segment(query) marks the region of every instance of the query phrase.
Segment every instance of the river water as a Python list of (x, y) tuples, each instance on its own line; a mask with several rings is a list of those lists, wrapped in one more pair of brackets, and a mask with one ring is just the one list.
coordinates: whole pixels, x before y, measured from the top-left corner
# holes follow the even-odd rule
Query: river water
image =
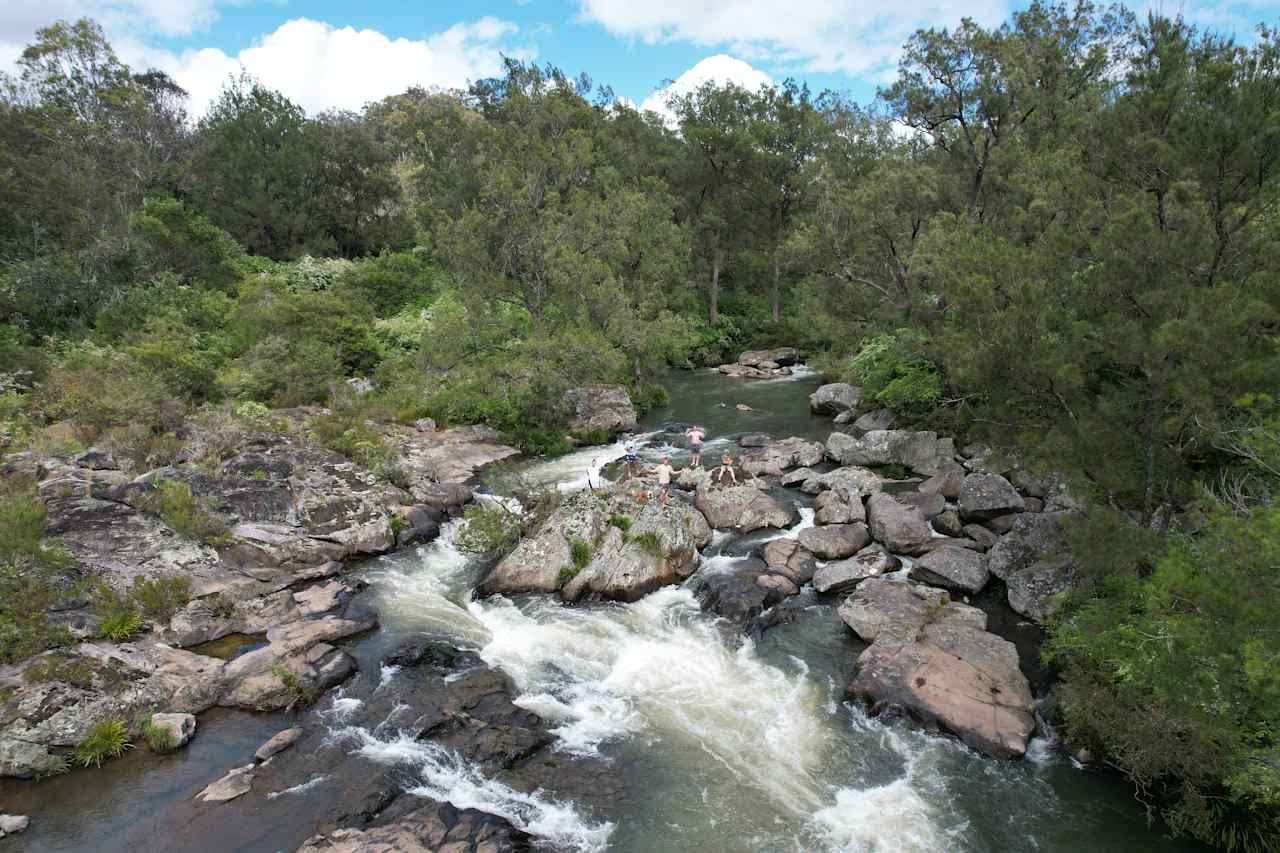
[[(426, 633), (471, 650), (512, 677), (520, 693), (517, 702), (554, 725), (555, 749), (567, 763), (582, 758), (603, 762), (628, 793), (615, 797), (526, 789), (486, 774), (444, 749), (402, 734), (391, 724), (347, 723), (358, 703), (340, 689), (322, 701), (314, 716), (329, 729), (329, 743), (375, 764), (400, 770), (405, 790), (502, 815), (538, 838), (547, 849), (585, 851), (848, 851), (886, 853), (897, 851), (1194, 851), (1200, 847), (1168, 840), (1160, 826), (1149, 826), (1129, 787), (1113, 774), (1076, 767), (1041, 738), (1022, 762), (984, 759), (949, 738), (882, 724), (842, 700), (861, 645), (827, 603), (801, 597), (791, 620), (767, 630), (755, 645), (734, 626), (702, 613), (689, 589), (664, 588), (635, 603), (566, 606), (549, 597), (474, 599), (471, 593), (485, 568), (452, 547), (455, 522), (435, 542), (371, 562), (362, 601), (379, 610), (382, 629), (357, 649), (365, 678), (393, 690), (395, 668), (376, 669), (382, 651), (407, 634)], [(146, 790), (151, 798), (109, 797), (86, 815), (32, 794), (83, 791), (93, 781), (83, 772), (42, 784), (0, 787), (0, 807), (28, 806), (35, 820), (25, 850), (126, 849), (101, 827), (141, 819), (167, 797), (190, 795), (185, 778), (208, 763), (203, 779), (213, 779), (230, 765), (211, 741), (223, 734), (239, 746), (262, 734), (261, 717), (238, 713), (239, 727), (220, 718), (200, 732), (192, 747), (211, 754), (175, 765), (134, 761), (135, 770), (114, 770), (117, 783)], [(671, 426), (697, 421), (709, 431), (708, 455), (747, 431), (825, 438), (831, 424), (808, 413), (807, 395), (818, 382), (811, 376), (751, 383), (698, 371), (670, 376), (671, 403), (642, 423), (642, 456), (688, 459), (667, 443)], [(528, 478), (569, 487), (585, 485), (625, 451), (620, 443), (528, 465)], [(719, 533), (699, 572), (726, 570), (743, 550)], [(996, 627), (1018, 642), (1036, 633), (990, 601)], [(293, 797), (324, 797), (322, 777), (293, 792)]]

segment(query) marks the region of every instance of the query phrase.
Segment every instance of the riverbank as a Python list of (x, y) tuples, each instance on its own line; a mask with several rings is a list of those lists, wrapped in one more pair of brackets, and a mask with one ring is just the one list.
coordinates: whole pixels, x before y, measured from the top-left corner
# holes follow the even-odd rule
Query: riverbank
[[(886, 850), (1195, 849), (1168, 843), (1146, 825), (1127, 788), (1109, 774), (1077, 769), (1042, 740), (1033, 740), (1027, 761), (984, 760), (956, 740), (871, 719), (858, 705), (842, 702), (864, 645), (839, 618), (836, 605), (806, 589), (788, 600), (754, 642), (735, 624), (705, 613), (689, 585), (663, 588), (631, 604), (589, 603), (568, 607), (547, 596), (473, 597), (489, 565), (454, 550), (448, 522), (441, 537), (351, 567), (365, 584), (348, 606), (379, 614), (380, 630), (345, 645), (360, 671), (308, 711), (263, 716), (228, 710), (184, 751), (153, 763), (136, 754), (111, 765), (113, 788), (154, 791), (133, 801), (105, 798), (98, 812), (80, 810), (102, 777), (80, 772), (39, 783), (14, 783), (39, 803), (25, 849), (119, 849), (160, 832), (180, 849), (276, 849), (293, 849), (316, 832), (398, 825), (429, 797), (495, 815), (557, 849), (687, 850), (762, 849)], [(644, 462), (683, 451), (672, 442), (678, 422), (698, 420), (711, 429), (716, 451), (755, 431), (814, 438), (831, 423), (808, 412), (816, 378), (739, 382), (703, 372), (671, 377), (671, 407), (642, 421)], [(692, 578), (759, 565), (763, 537), (792, 538), (812, 524), (813, 495), (780, 487), (770, 491), (800, 522), (775, 531), (715, 534)], [(219, 806), (190, 800), (205, 784), (249, 760), (263, 720), (275, 731), (301, 724), (308, 737), (260, 771), (249, 794)], [(577, 483), (622, 452), (616, 444), (525, 467), (531, 478)], [(441, 663), (428, 654), (415, 662), (390, 660), (404, 642), (427, 639), (475, 654)], [(1004, 618), (987, 624), (1028, 631), (1002, 601), (974, 600)], [(453, 721), (490, 719), (494, 725), (428, 726), (433, 707)], [(525, 731), (526, 741), (491, 742), (484, 730)], [(213, 738), (245, 747), (202, 754)], [(490, 697), (463, 710), (459, 684), (473, 697)], [(102, 831), (104, 811), (115, 815), (113, 830)], [(42, 796), (59, 786), (79, 797)], [(205, 772), (174, 773), (199, 762)]]

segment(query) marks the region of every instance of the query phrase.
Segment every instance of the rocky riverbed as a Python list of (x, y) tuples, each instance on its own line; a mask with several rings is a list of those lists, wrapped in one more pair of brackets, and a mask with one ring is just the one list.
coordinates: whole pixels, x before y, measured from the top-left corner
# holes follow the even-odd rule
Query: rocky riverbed
[[(514, 454), (483, 429), (386, 428), (408, 480), (396, 488), (290, 430), (244, 435), (213, 464), (201, 453), (161, 471), (132, 472), (101, 454), (66, 460), (11, 456), (4, 464), (38, 475), (58, 542), (82, 565), (127, 582), (136, 574), (182, 572), (193, 578), (195, 600), (130, 644), (102, 642), (85, 603), (68, 602), (62, 617), (84, 642), (45, 656), (57, 663), (45, 681), (23, 678), (23, 665), (1, 674), (8, 691), (0, 745), (7, 776), (48, 773), (96, 718), (134, 719), (158, 711), (196, 716), (189, 753), (206, 769), (147, 798), (146, 810), (101, 817), (100, 849), (137, 849), (162, 830), (170, 850), (795, 849), (856, 850), (1053, 849), (1130, 850), (1156, 840), (1115, 780), (1092, 780), (1053, 749), (1055, 735), (1035, 713), (1044, 680), (1027, 640), (1074, 572), (1061, 524), (1081, 509), (1053, 479), (1036, 478), (982, 447), (960, 447), (932, 433), (895, 430), (886, 414), (861, 408), (857, 388), (817, 386), (796, 366), (744, 353), (769, 374), (744, 387), (709, 373), (673, 378), (673, 407), (642, 424), (643, 468), (669, 455), (683, 468), (683, 420), (709, 424), (708, 459), (732, 452), (741, 483), (714, 483), (705, 470), (683, 470), (671, 501), (662, 505), (650, 474), (615, 481), (599, 475), (623, 450), (621, 444), (527, 467), (534, 478), (574, 484), (542, 526), (494, 564), (458, 553), (451, 542), (479, 471)], [(177, 773), (177, 765), (144, 763), (142, 745), (116, 767), (0, 787), (0, 800), (30, 807), (32, 849), (71, 849), (93, 836), (94, 819), (59, 811), (41, 791), (80, 791), (100, 772), (142, 784)], [(217, 548), (192, 544), (140, 507), (137, 498), (160, 481), (181, 481), (229, 521), (234, 540)], [(631, 425), (614, 390), (586, 389), (573, 399), (580, 422), (609, 430)], [(1084, 835), (1062, 833), (1068, 810)]]

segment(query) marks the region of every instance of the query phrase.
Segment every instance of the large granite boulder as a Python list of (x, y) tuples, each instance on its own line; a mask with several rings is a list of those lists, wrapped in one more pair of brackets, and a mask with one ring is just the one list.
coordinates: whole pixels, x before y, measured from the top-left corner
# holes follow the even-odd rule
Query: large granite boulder
[(868, 524), (872, 538), (884, 545), (890, 552), (913, 555), (923, 553), (928, 550), (929, 541), (932, 537), (928, 523), (918, 508), (905, 505), (889, 494), (881, 492), (872, 495), (868, 500), (867, 507)]
[(834, 432), (827, 441), (827, 454), (841, 465), (874, 466), (895, 464), (904, 466), (920, 474), (933, 475), (954, 466), (954, 442), (949, 438), (939, 438), (936, 433), (927, 431), (885, 430), (873, 430), (859, 437)]
[(794, 590), (795, 584), (784, 575), (768, 569), (764, 564), (751, 560), (725, 571), (699, 572), (690, 580), (689, 586), (703, 610), (738, 623), (746, 623), (785, 599), (789, 594), (778, 581), (786, 580)]
[(857, 674), (849, 687), (849, 694), (866, 702), (874, 713), (901, 712), (923, 723), (954, 733), (971, 747), (999, 758), (1021, 757), (1035, 726), (1033, 701), (1027, 681), (1019, 668), (1017, 650), (1011, 643), (985, 631), (986, 615), (976, 608), (952, 602), (944, 591), (900, 581), (873, 578), (862, 581), (840, 607), (840, 617), (864, 639), (872, 643), (859, 657)]
[(754, 480), (737, 486), (722, 488), (714, 485), (697, 489), (695, 505), (714, 529), (731, 529), (743, 533), (767, 527), (782, 529), (795, 524), (796, 512), (784, 506), (763, 490), (764, 486)]
[(957, 547), (944, 547), (932, 551), (916, 559), (910, 571), (910, 578), (924, 583), (969, 593), (978, 593), (985, 585), (989, 576), (985, 555), (973, 550)]
[(799, 489), (807, 494), (818, 495), (825, 490), (844, 488), (849, 494), (864, 496), (880, 491), (885, 479), (870, 469), (857, 466), (846, 466), (821, 474), (814, 473), (800, 481)]
[(743, 352), (738, 358), (737, 363), (746, 366), (767, 369), (792, 366), (797, 362), (799, 357), (797, 349), (793, 347), (778, 347), (769, 350)]
[(797, 466), (812, 466), (821, 462), (825, 454), (825, 447), (819, 442), (815, 442), (795, 437), (779, 440), (767, 439), (761, 443), (754, 443), (738, 457), (738, 463), (741, 469), (754, 476), (781, 476), (785, 470)]
[(783, 575), (799, 586), (808, 582), (813, 578), (816, 567), (816, 562), (812, 553), (804, 548), (796, 538), (785, 537), (771, 540), (764, 546), (762, 555), (770, 572)]
[[(681, 582), (695, 570), (698, 550), (710, 541), (712, 534), (704, 515), (683, 501), (673, 500), (664, 505), (654, 495), (637, 504), (632, 496), (635, 483), (623, 482), (607, 497), (586, 491), (569, 495), (536, 532), (522, 540), (513, 551), (499, 561), (481, 585), (486, 594), (540, 592), (558, 592), (566, 600), (595, 597), (632, 601), (663, 585)], [(575, 543), (579, 553), (575, 563)]]
[(850, 425), (850, 432), (854, 435), (863, 435), (872, 431), (892, 430), (896, 422), (896, 417), (889, 409), (881, 408), (866, 413), (853, 420)]
[(834, 488), (819, 492), (814, 502), (815, 522), (819, 524), (844, 524), (866, 522), (865, 508), (860, 494), (843, 485), (839, 485)]
[(1025, 506), (1024, 500), (1010, 482), (998, 474), (986, 473), (972, 473), (964, 478), (958, 499), (958, 507), (962, 518), (966, 521), (983, 521), (1014, 513), (1021, 513)]
[(1021, 614), (1042, 623), (1051, 612), (1059, 595), (1071, 587), (1076, 577), (1077, 567), (1071, 558), (1069, 546), (1063, 525), (1071, 516), (1064, 512), (1019, 514), (1010, 532), (996, 541), (988, 553), (988, 570), (994, 575), (1004, 580), (1008, 589), (1010, 607)]
[(474, 809), (459, 809), (449, 804), (423, 799), (413, 811), (361, 828), (341, 828), (311, 836), (295, 853), (524, 853), (533, 847), (531, 837), (517, 829), (504, 818)]
[(830, 415), (839, 415), (847, 411), (855, 410), (862, 399), (862, 391), (859, 387), (844, 383), (829, 383), (821, 386), (809, 396), (811, 409), (815, 414)]
[(887, 552), (882, 546), (873, 543), (847, 559), (828, 563), (817, 569), (812, 580), (815, 590), (820, 593), (833, 594), (843, 594), (853, 589), (864, 580), (898, 570), (902, 562)]
[(861, 523), (837, 524), (806, 528), (798, 534), (799, 544), (821, 560), (838, 560), (854, 555), (869, 543), (870, 538), (866, 525)]
[(485, 467), (517, 457), (520, 451), (503, 443), (496, 431), (488, 427), (476, 425), (430, 432), (410, 427), (390, 427), (389, 441), (399, 449), (399, 463), (410, 476), (412, 483), (410, 491), (416, 496), (434, 494), (436, 485), (446, 483), (461, 484), (470, 480)]
[(636, 427), (637, 415), (626, 388), (620, 385), (597, 384), (571, 389), (564, 393), (564, 403), (569, 412), (568, 426), (570, 431), (581, 434), (596, 431), (612, 433), (632, 430)]

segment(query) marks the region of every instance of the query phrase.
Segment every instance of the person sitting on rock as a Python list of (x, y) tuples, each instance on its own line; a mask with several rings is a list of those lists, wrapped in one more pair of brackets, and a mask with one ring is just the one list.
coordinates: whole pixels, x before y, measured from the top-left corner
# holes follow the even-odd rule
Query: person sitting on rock
[(717, 482), (721, 482), (726, 473), (729, 475), (734, 485), (737, 485), (736, 475), (733, 468), (734, 459), (729, 453), (725, 453), (722, 459), (722, 464), (715, 472), (713, 476)]
[(670, 464), (669, 457), (663, 457), (660, 464), (656, 469), (658, 478), (660, 501), (665, 506), (669, 499), (669, 494), (671, 486), (671, 479), (675, 469)]
[(705, 432), (700, 425), (695, 425), (685, 433), (689, 437), (691, 444), (691, 467), (701, 467), (701, 458), (702, 444), (705, 437)]

